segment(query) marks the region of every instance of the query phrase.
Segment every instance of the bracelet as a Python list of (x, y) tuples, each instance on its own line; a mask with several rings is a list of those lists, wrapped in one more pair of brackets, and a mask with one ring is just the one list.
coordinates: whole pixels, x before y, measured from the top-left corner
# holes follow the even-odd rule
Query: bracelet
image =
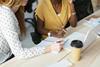
[(48, 32), (48, 37), (52, 36), (51, 35), (51, 32)]
[(76, 12), (73, 12), (72, 15), (76, 15)]

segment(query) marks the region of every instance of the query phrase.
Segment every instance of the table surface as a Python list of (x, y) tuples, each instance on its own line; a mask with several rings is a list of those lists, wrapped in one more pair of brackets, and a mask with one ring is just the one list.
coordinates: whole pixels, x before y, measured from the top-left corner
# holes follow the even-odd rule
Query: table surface
[[(70, 51), (66, 49), (64, 50), (58, 54), (56, 55), (51, 54), (49, 53), (41, 55), (37, 57), (30, 57), (32, 58), (17, 60), (19, 59), (14, 58), (5, 63), (1, 65), (0, 66), (1, 67), (45, 67), (50, 64), (52, 64), (59, 61), (60, 60), (64, 57), (66, 58), (64, 58), (66, 61), (67, 57), (67, 53)], [(100, 59), (100, 44), (99, 46), (100, 42), (100, 38), (97, 38), (95, 42), (90, 45), (92, 46), (90, 46), (82, 52), (82, 56), (81, 60), (73, 65), (72, 67), (100, 67), (100, 63), (99, 65)], [(84, 19), (86, 19), (92, 16), (93, 15), (100, 16), (100, 10), (87, 17), (80, 21), (78, 22), (83, 23), (81, 22), (85, 20)], [(78, 26), (76, 29), (77, 30), (78, 28), (79, 30), (81, 26)]]
[(82, 54), (82, 59), (74, 65), (71, 67), (81, 67), (79, 66), (84, 67), (100, 67), (100, 38), (98, 38), (94, 43), (85, 50), (84, 51)]

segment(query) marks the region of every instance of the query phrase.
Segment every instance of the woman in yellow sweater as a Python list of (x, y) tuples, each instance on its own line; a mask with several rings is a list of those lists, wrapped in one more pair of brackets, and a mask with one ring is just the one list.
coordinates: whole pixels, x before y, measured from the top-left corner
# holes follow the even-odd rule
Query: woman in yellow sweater
[(71, 0), (41, 0), (41, 1), (38, 5), (36, 11), (37, 22), (38, 30), (39, 33), (46, 36), (49, 34), (47, 33), (51, 33), (52, 36), (58, 37), (62, 37), (63, 36), (65, 32), (64, 31), (65, 26), (68, 22), (69, 20), (70, 25), (73, 27), (77, 26), (76, 25), (77, 19), (75, 13), (74, 7)]

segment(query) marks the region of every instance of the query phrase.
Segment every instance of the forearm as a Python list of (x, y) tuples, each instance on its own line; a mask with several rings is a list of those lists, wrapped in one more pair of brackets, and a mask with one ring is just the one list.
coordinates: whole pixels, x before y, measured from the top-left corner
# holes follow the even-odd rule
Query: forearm
[(72, 15), (69, 21), (69, 22), (72, 27), (76, 27), (77, 25), (77, 19), (76, 15)]
[(40, 34), (44, 35), (48, 35), (49, 30), (45, 28), (44, 24), (45, 26), (44, 22), (46, 21), (41, 20), (37, 15), (37, 30)]
[(44, 35), (48, 35), (49, 30), (43, 28), (39, 28), (38, 31), (40, 34)]
[(47, 37), (49, 32), (50, 34), (50, 36), (55, 36), (55, 38), (58, 33), (57, 31), (45, 30), (47, 29), (40, 28), (42, 29), (38, 30), (39, 33), (43, 35), (47, 35)]
[(76, 13), (73, 2), (71, 2), (71, 16), (69, 20), (69, 22), (72, 27), (76, 27), (77, 25), (77, 18)]
[(58, 33), (58, 31), (53, 31), (46, 29), (42, 27), (43, 28), (39, 27), (38, 28), (38, 32), (43, 35), (47, 35), (47, 37), (49, 32), (50, 34), (50, 36), (56, 36)]

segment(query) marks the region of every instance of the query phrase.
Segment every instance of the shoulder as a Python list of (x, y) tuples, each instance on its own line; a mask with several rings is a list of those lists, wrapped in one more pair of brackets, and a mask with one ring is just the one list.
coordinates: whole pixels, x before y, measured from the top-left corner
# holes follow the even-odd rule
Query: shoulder
[(1, 19), (0, 20), (1, 21), (3, 22), (0, 22), (0, 23), (4, 22), (2, 23), (7, 25), (8, 23), (8, 25), (12, 24), (13, 21), (16, 22), (16, 18), (12, 10), (9, 8), (5, 6), (0, 6), (0, 18), (3, 18)]
[(0, 13), (2, 17), (2, 15), (5, 16), (11, 16), (13, 12), (12, 11), (9, 7), (4, 6), (0, 6)]

